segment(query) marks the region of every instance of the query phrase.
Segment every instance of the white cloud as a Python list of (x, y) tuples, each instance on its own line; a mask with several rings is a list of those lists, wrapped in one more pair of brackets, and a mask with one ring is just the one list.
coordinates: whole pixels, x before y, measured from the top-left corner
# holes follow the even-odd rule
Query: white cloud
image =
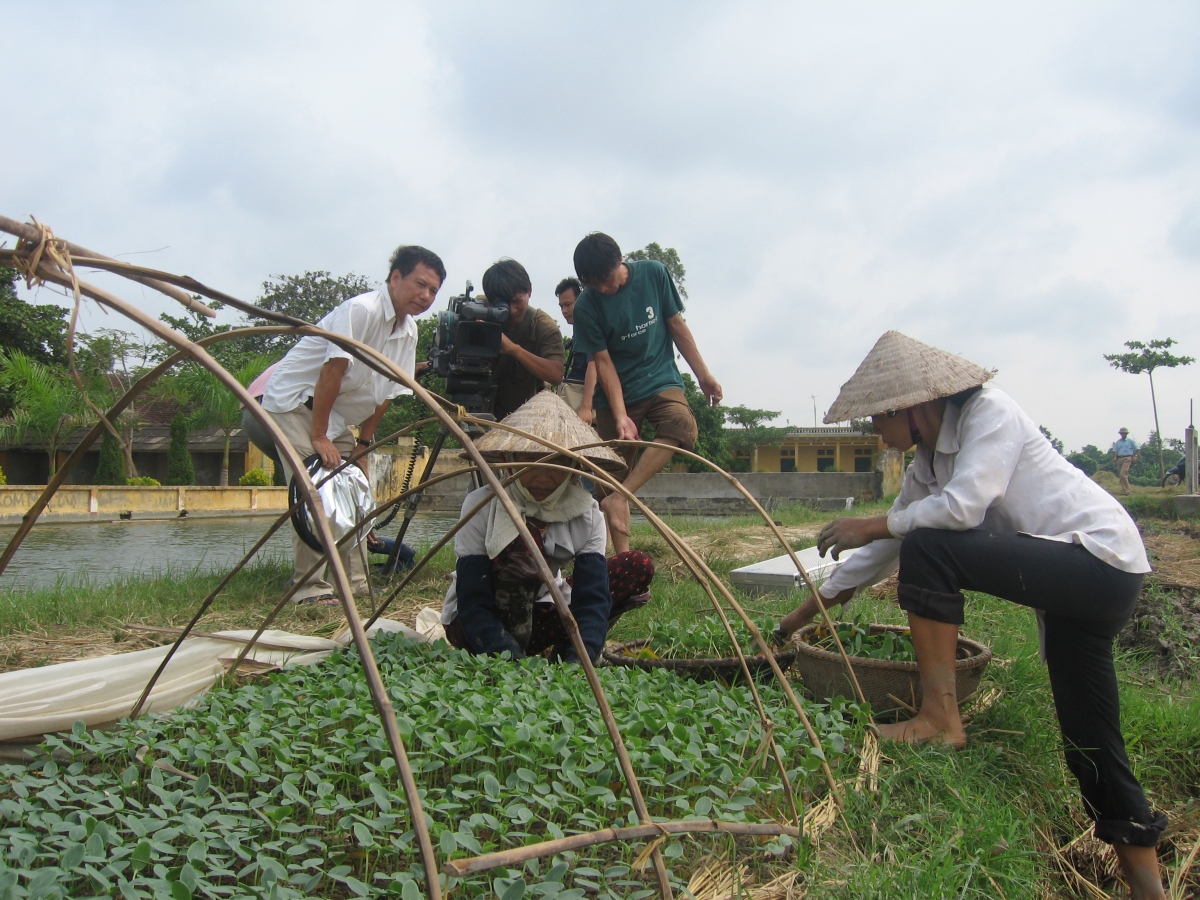
[[(730, 402), (781, 410), (796, 424), (810, 421), (813, 393), (822, 412), (879, 334), (892, 327), (1001, 370), (1000, 382), (1070, 446), (1104, 442), (1121, 423), (1142, 435), (1152, 427), (1146, 381), (1111, 371), (1100, 357), (1128, 339), (1173, 335), (1198, 356), (1200, 264), (1200, 59), (1195, 52), (1200, 13), (1192, 4), (847, 5), (772, 3), (544, 4), (10, 4), (5, 8), (9, 70), (25, 74), (7, 93), (11, 140), (0, 146), (2, 213), (37, 216), (71, 239), (110, 254), (159, 250), (128, 258), (193, 276), (251, 300), (268, 275), (322, 269), (379, 276), (389, 250), (406, 240), (437, 249), (450, 269), (446, 297), (501, 255), (515, 256), (531, 270), (537, 304), (554, 311), (551, 287), (569, 270), (573, 245), (588, 230), (609, 230), (628, 250), (654, 240), (678, 248), (688, 270), (689, 320)], [(1165, 432), (1180, 433), (1200, 369), (1165, 372), (1157, 383)], [(157, 311), (170, 307), (150, 292), (121, 286), (123, 293)]]

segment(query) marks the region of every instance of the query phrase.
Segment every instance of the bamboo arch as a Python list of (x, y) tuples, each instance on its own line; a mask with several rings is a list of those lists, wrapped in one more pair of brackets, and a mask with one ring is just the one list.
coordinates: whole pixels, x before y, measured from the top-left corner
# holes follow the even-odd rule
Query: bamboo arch
[[(538, 569), (575, 650), (603, 720), (640, 825), (609, 829), (447, 863), (444, 874), (459, 876), (591, 844), (685, 833), (778, 834), (800, 835), (801, 815), (767, 714), (721, 600), (751, 631), (815, 748), (821, 749), (820, 739), (763, 636), (730, 591), (692, 548), (613, 476), (578, 453), (502, 424), (450, 413), (445, 400), (429, 392), (408, 373), (369, 346), (294, 318), (265, 310), (211, 288), (194, 279), (120, 262), (55, 237), (48, 228), (0, 216), (0, 230), (18, 237), (17, 249), (0, 249), (0, 264), (14, 267), (31, 283), (51, 283), (74, 293), (76, 310), (85, 296), (135, 322), (177, 351), (141, 378), (105, 414), (109, 420), (123, 412), (151, 384), (181, 362), (192, 361), (215, 375), (269, 433), (293, 472), (324, 552), (314, 569), (327, 564), (400, 776), (417, 842), (430, 900), (442, 900), (439, 870), (417, 784), (387, 691), (365, 632), (420, 569), (489, 498), (467, 515), (419, 561), (364, 625), (337, 549), (377, 516), (433, 483), (428, 480), (383, 502), (338, 542), (332, 537), (316, 489), (294, 447), (242, 385), (205, 349), (217, 342), (258, 334), (313, 335), (333, 342), (373, 370), (411, 390), (433, 415), (412, 427), (435, 421), (461, 443), (477, 471), (515, 524)], [(579, 466), (636, 505), (662, 535), (706, 593), (732, 641), (758, 713), (764, 746), (770, 749), (784, 785), (795, 824), (722, 822), (706, 819), (653, 822), (609, 702), (551, 570), (504, 487), (528, 466), (577, 471)], [(105, 270), (159, 291), (201, 315), (214, 315), (213, 310), (187, 292), (219, 301), (240, 311), (279, 324), (233, 329), (195, 342), (115, 295), (78, 279), (74, 266)], [(505, 429), (535, 440), (546, 448), (548, 454), (537, 462), (515, 467), (504, 479), (487, 463), (461, 424)], [(106, 426), (102, 420), (93, 427), (57, 471), (0, 555), (1, 575), (48, 503)], [(203, 600), (130, 712), (138, 715), (173, 655), (229, 582), (288, 519), (292, 508), (278, 517), (261, 538)], [(820, 595), (772, 518), (734, 477), (702, 459), (725, 477), (756, 507), (818, 601), (826, 622), (831, 624)], [(649, 851), (661, 897), (671, 900), (673, 894), (663, 858), (655, 842)], [(287, 592), (241, 650), (234, 670), (291, 596)], [(821, 767), (835, 803), (841, 804), (840, 790), (822, 751)], [(842, 655), (859, 699), (863, 696), (843, 648)], [(640, 441), (611, 443), (662, 446)]]

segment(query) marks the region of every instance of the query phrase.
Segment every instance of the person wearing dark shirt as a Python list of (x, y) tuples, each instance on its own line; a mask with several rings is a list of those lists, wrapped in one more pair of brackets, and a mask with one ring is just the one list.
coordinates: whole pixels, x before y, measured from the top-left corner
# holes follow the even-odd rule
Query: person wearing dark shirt
[(562, 382), (564, 353), (562, 335), (550, 315), (542, 310), (528, 306), (533, 288), (527, 272), (520, 262), (504, 257), (483, 273), (482, 288), (490, 304), (508, 304), (510, 310), (509, 319), (504, 325), (501, 341), (501, 355), (497, 362), (494, 375), (497, 387), (493, 413), (498, 421), (513, 412), (548, 384), (556, 386)]
[[(564, 370), (564, 379), (558, 392), (584, 422), (590, 425), (594, 416), (592, 400), (596, 382), (596, 370), (590, 354), (575, 352), (573, 336), (563, 341), (567, 355)], [(569, 277), (563, 279), (554, 289), (563, 318), (569, 326), (574, 324), (574, 306), (583, 287), (577, 279)]]
[[(686, 359), (709, 403), (716, 407), (722, 399), (721, 387), (706, 366), (682, 314), (683, 304), (669, 273), (661, 263), (651, 260), (624, 262), (617, 242), (604, 233), (591, 233), (577, 245), (573, 262), (584, 288), (574, 307), (575, 351), (593, 355), (599, 382), (593, 399), (596, 429), (603, 439), (638, 440), (643, 420), (654, 428), (656, 442), (692, 451), (697, 435), (697, 425), (683, 390), (682, 378), (675, 362), (675, 349)], [(631, 469), (623, 485), (633, 493), (666, 465), (674, 454), (670, 449), (646, 448), (634, 464), (635, 449), (620, 448)], [(612, 492), (601, 503), (617, 553), (629, 550), (629, 506), (624, 496)]]

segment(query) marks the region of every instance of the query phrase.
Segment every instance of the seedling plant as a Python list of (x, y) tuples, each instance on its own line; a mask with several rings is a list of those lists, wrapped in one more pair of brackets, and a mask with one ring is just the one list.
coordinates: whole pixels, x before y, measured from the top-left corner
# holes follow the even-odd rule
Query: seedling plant
[[(81, 725), (45, 745), (57, 761), (4, 766), (0, 796), (0, 898), (252, 898), (423, 896), (423, 872), (397, 774), (353, 649), (322, 663), (208, 694), (196, 708), (124, 722), (105, 732), (88, 733)], [(421, 786), (434, 840), (443, 859), (469, 856), (616, 824), (637, 823), (588, 687), (575, 667), (472, 656), (440, 644), (428, 648), (381, 634), (373, 645)], [(614, 666), (600, 671), (654, 817), (778, 821), (787, 815), (777, 770), (764, 757), (760, 724), (747, 690)], [(639, 900), (657, 893), (650, 872), (632, 869), (640, 847), (608, 844), (444, 884), (458, 896), (578, 900), (585, 894)], [(796, 789), (820, 791), (819, 755), (777, 687), (767, 681), (759, 687)], [(853, 704), (837, 701), (807, 709), (834, 764), (855, 765), (848, 751), (866, 719)], [(666, 842), (661, 849), (679, 881), (716, 838), (685, 838)], [(781, 855), (791, 841), (784, 836), (756, 849)]]
[[(715, 616), (704, 616), (684, 625), (676, 618), (667, 623), (653, 622), (649, 624), (650, 637), (647, 644), (633, 654), (652, 658), (675, 659), (728, 659), (736, 655), (732, 642), (727, 631), (719, 618)], [(761, 651), (745, 624), (738, 619), (731, 622), (743, 654), (748, 657), (760, 655)], [(760, 632), (769, 634), (775, 624), (770, 617), (760, 617), (754, 621)]]
[[(869, 624), (856, 621), (835, 624), (837, 634), (848, 656), (903, 662), (915, 662), (916, 656), (908, 629), (898, 632), (887, 630), (872, 633)], [(820, 623), (811, 634), (810, 641), (815, 647), (837, 653), (838, 648), (827, 626)]]

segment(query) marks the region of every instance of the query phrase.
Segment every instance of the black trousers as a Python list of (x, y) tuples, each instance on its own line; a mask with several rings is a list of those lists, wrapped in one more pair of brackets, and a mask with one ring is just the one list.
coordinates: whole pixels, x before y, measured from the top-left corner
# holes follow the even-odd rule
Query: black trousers
[(1095, 822), (1096, 837), (1109, 843), (1154, 847), (1167, 822), (1163, 813), (1153, 814), (1128, 762), (1120, 727), (1118, 686), (1112, 655), (1112, 641), (1132, 613), (1144, 576), (1123, 572), (1096, 558), (1081, 545), (976, 529), (965, 531), (919, 529), (906, 536), (901, 543), (898, 596), (900, 606), (911, 614), (941, 622), (963, 624), (964, 589), (981, 592), (1044, 611), (1046, 660), (1068, 765), (1079, 784), (1086, 809)]

